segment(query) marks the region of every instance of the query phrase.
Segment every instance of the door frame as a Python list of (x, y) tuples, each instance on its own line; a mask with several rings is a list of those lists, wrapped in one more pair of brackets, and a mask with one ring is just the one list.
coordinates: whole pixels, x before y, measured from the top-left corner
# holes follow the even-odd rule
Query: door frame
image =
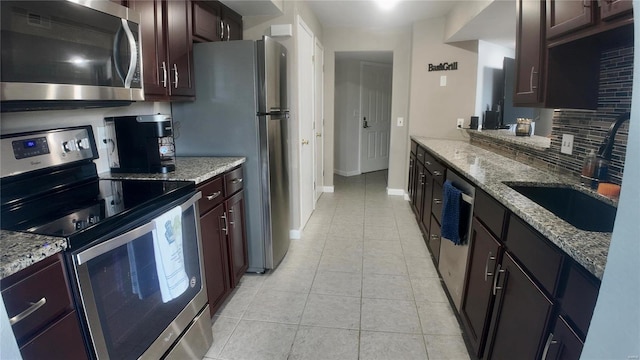
[[(316, 36), (314, 39), (314, 89), (314, 142), (313, 154), (314, 162), (314, 180), (315, 184), (313, 208), (315, 209), (316, 205), (321, 193), (324, 192), (324, 138), (325, 134), (324, 129), (324, 48), (319, 40)], [(321, 174), (317, 174), (318, 166), (319, 161), (322, 170)], [(320, 68), (320, 78), (317, 78), (318, 65)], [(322, 143), (320, 149), (318, 149), (318, 143)]]
[[(362, 110), (362, 92), (363, 88), (362, 84), (363, 78), (362, 74), (363, 72), (363, 66), (366, 65), (381, 67), (388, 67), (391, 71), (391, 86), (390, 91), (392, 90), (393, 84), (393, 64), (387, 64), (361, 60), (360, 62), (359, 91), (359, 97), (358, 112), (359, 116), (358, 121), (358, 162), (357, 173), (362, 175), (362, 123), (363, 119)], [(392, 129), (391, 119), (389, 119), (389, 134), (391, 134), (391, 127)], [(388, 146), (389, 159), (390, 159), (390, 140)], [(387, 171), (389, 167), (389, 160), (387, 162)], [(391, 106), (390, 109), (391, 112)]]
[[(303, 131), (302, 103), (301, 88), (300, 83), (302, 78), (301, 74), (305, 74), (303, 67), (304, 64), (301, 61), (301, 56), (298, 45), (302, 40), (298, 34), (296, 41), (297, 78), (298, 92), (297, 106), (298, 120), (298, 144), (296, 144), (298, 152), (298, 171), (299, 187), (298, 191), (299, 195), (299, 208), (300, 232), (304, 228), (314, 209), (315, 205), (315, 190), (313, 189), (314, 173), (314, 146), (311, 146), (310, 152), (311, 154), (311, 189), (311, 212), (308, 219), (303, 218), (303, 201), (304, 197), (303, 190), (303, 181), (305, 177), (302, 170), (303, 166), (302, 145), (303, 138), (302, 129)], [(315, 44), (314, 40), (315, 36), (313, 32), (310, 28), (304, 21), (300, 15), (297, 15), (297, 30), (301, 30), (307, 32), (311, 38), (311, 43), (312, 55), (314, 50)], [(312, 76), (311, 87), (311, 114), (312, 112), (311, 122), (312, 136), (315, 136), (313, 133), (314, 98), (313, 100), (314, 90), (314, 82)], [(311, 71), (315, 70), (313, 64), (313, 59), (311, 59)]]

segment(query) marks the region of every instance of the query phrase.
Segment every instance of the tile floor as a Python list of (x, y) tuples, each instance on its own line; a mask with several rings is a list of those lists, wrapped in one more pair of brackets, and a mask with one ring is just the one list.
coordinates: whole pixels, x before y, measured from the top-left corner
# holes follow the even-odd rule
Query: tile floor
[(276, 270), (266, 275), (247, 274), (214, 318), (213, 329), (214, 343), (204, 359), (250, 360), (295, 359), (367, 360), (372, 359), (406, 360), (413, 359), (470, 359), (461, 335), (461, 329), (450, 306), (408, 203), (400, 196), (386, 196), (386, 171), (352, 177), (335, 177), (335, 193), (323, 194), (300, 239), (292, 241), (288, 254)]

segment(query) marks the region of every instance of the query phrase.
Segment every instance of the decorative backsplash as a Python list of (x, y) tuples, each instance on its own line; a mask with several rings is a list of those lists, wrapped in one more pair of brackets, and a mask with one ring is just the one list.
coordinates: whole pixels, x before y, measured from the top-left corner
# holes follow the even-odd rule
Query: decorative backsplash
[[(475, 136), (471, 133), (471, 142), (475, 145), (484, 147), (533, 166), (547, 170), (573, 175), (579, 177), (583, 162), (590, 149), (597, 151), (608, 130), (619, 114), (630, 111), (631, 105), (633, 69), (633, 45), (604, 51), (601, 56), (598, 107), (596, 111), (564, 109), (555, 109), (552, 120), (551, 147), (546, 150), (534, 149), (504, 142), (498, 142)], [(609, 172), (611, 182), (621, 184), (624, 166), (629, 124), (628, 120), (617, 132)], [(560, 153), (561, 142), (563, 133), (574, 135), (573, 155), (568, 155)]]

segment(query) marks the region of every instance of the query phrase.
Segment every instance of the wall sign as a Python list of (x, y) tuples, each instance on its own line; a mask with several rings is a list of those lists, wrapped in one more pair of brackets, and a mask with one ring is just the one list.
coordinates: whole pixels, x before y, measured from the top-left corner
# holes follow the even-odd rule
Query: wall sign
[(434, 71), (448, 71), (457, 70), (458, 68), (458, 62), (454, 62), (450, 63), (448, 62), (444, 62), (446, 63), (441, 63), (436, 65), (432, 64), (428, 64), (428, 70), (429, 72)]

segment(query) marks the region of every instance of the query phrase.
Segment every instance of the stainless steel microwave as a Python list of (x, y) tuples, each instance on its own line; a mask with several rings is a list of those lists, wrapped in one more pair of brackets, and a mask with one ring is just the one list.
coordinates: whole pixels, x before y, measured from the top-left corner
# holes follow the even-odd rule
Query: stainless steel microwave
[(2, 102), (51, 102), (63, 101), (81, 103), (85, 101), (144, 101), (140, 36), (139, 32), (140, 14), (110, 1), (100, 0), (46, 1), (5, 1), (1, 2), (0, 22), (1, 34), (1, 78), (0, 89)]

